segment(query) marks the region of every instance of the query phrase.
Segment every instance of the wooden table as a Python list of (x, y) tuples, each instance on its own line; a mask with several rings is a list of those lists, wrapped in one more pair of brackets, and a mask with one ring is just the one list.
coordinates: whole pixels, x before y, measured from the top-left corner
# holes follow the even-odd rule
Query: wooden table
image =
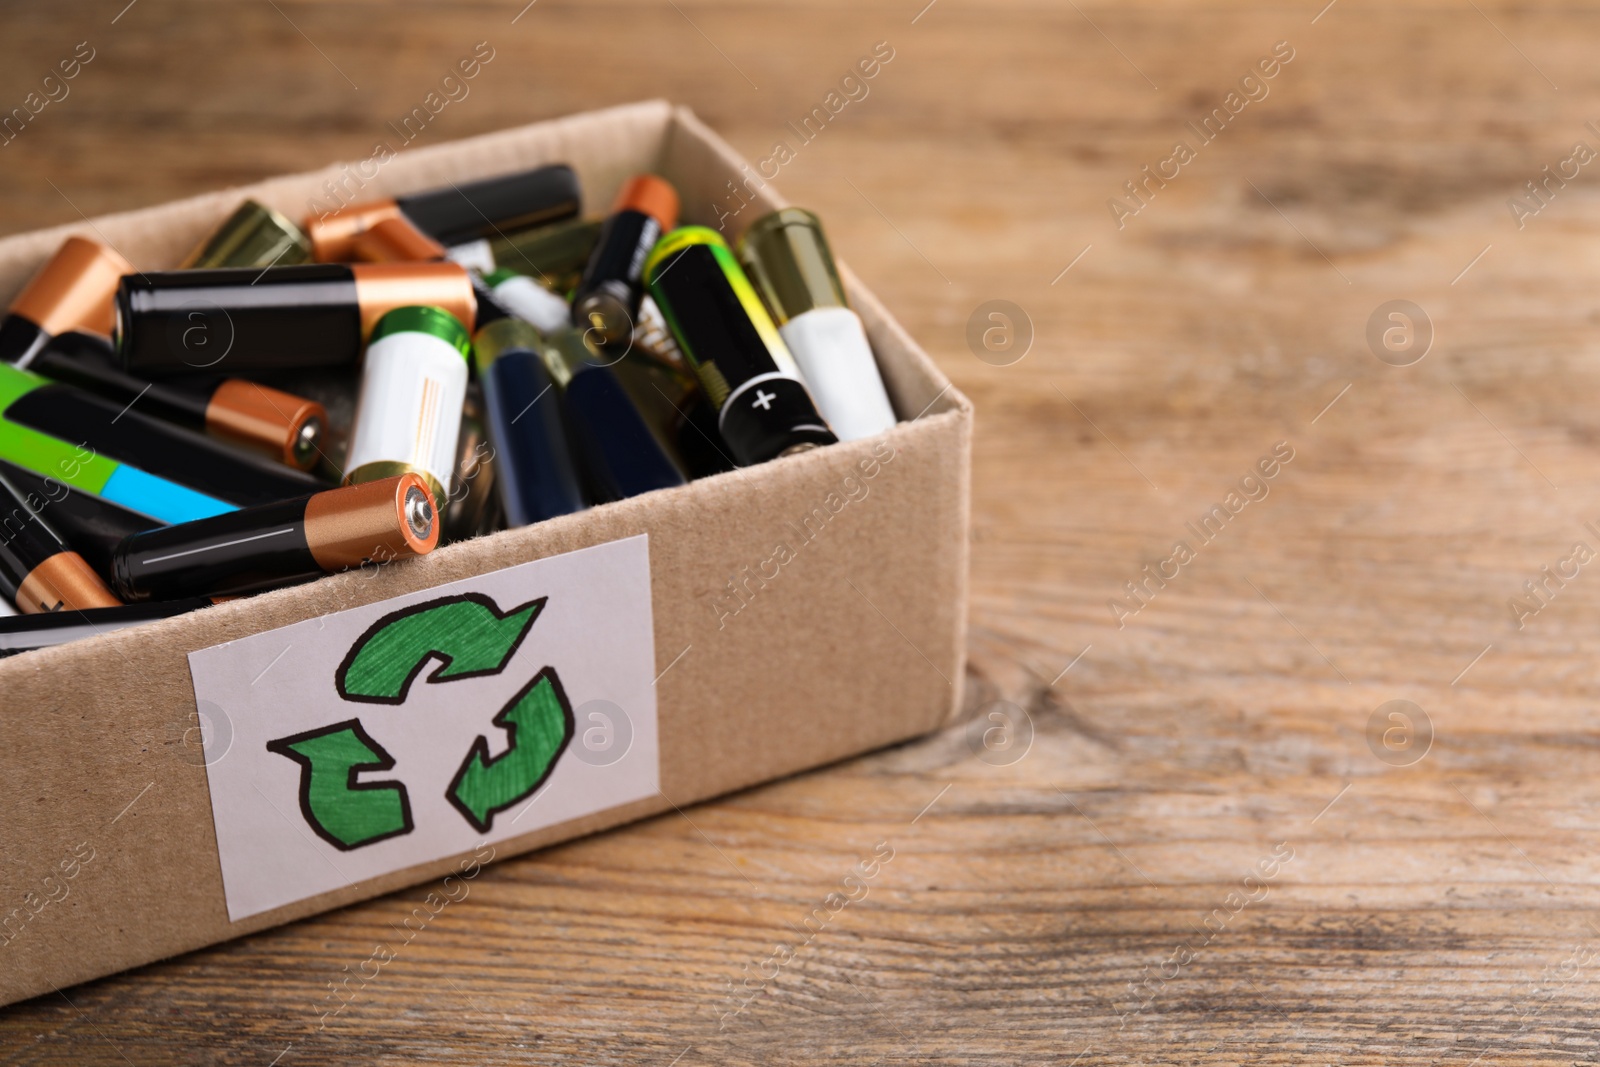
[[(0, 109), (13, 107), (81, 40), (95, 51), (77, 79), (0, 153), (0, 231), (57, 223), (366, 153), (479, 40), (498, 57), (424, 135), (429, 143), (650, 95), (687, 102), (753, 159), (883, 40), (894, 60), (778, 178), (787, 196), (822, 213), (841, 252), (978, 404), (968, 728), (491, 868), (346, 1004), (328, 993), (423, 898), (425, 887), (0, 1011), (4, 1054), (26, 1064), (564, 1063), (1567, 1064), (1600, 1059), (1593, 1014), (1600, 945), (1600, 746), (1595, 728), (1600, 582), (1573, 552), (1600, 552), (1600, 205), (1590, 165), (1515, 213), (1507, 200), (1599, 139), (1596, 12), (1490, 3), (1040, 3), (1027, 0), (734, 5), (703, 0), (404, 5), (99, 0), (83, 8), (15, 7), (0, 38)], [(1032, 322), (1026, 357), (968, 346), (969, 317), (987, 300), (1013, 301)], [(894, 852), (869, 891), (806, 941), (804, 919), (881, 840)], [(1292, 57), (1235, 114), (1225, 97), (1280, 40)], [(1577, 575), (1514, 610), (1544, 566)], [(1276, 446), (1294, 458), (1227, 498)], [(786, 967), (768, 962), (776, 945), (804, 942)], [(1223, 107), (1209, 142), (1189, 129)], [(1217, 503), (1211, 541), (1191, 529)], [(1390, 321), (1391, 300), (1422, 309)]]

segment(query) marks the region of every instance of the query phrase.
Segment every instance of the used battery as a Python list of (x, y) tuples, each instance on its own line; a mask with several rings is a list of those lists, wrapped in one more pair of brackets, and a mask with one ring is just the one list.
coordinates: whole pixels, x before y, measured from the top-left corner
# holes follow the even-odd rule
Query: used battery
[(352, 365), (359, 359), (364, 341), (380, 317), (394, 308), (415, 305), (442, 307), (470, 330), (474, 324), (476, 300), (467, 270), (453, 262), (322, 264), (195, 271), (148, 272), (124, 277), (116, 295), (116, 348), (122, 368), (136, 374), (155, 375), (223, 369), (241, 372)]
[(462, 413), (455, 466), (454, 484), (442, 515), (441, 543), (463, 540), (491, 531), (490, 523), (495, 520), (496, 485), (501, 464), (490, 441), (482, 385), (478, 382), (468, 382)]
[(657, 489), (685, 484), (687, 479), (665, 440), (632, 400), (611, 364), (616, 356), (599, 352), (586, 340), (585, 331), (571, 327), (545, 339), (543, 354), (548, 368), (562, 394), (564, 412), (578, 462), (593, 500), (606, 503)]
[(54, 338), (33, 360), (30, 369), (55, 381), (72, 385), (124, 405), (135, 406), (143, 414), (171, 422), (306, 471), (318, 464), (328, 416), (322, 404), (245, 379), (221, 377), (199, 386), (147, 381), (124, 372), (116, 365), (113, 347), (100, 336), (73, 331)]
[(588, 505), (569, 449), (570, 440), (563, 411), (562, 398), (542, 354), (544, 339), (533, 326), (517, 317), (500, 316), (479, 329), (472, 346), (484, 397), (490, 438), (495, 452), (497, 491), (508, 527), (518, 527), (584, 509)]
[(739, 244), (740, 257), (749, 275), (778, 321), (778, 331), (794, 357), (818, 407), (835, 433), (845, 441), (876, 435), (895, 425), (895, 416), (861, 319), (850, 308), (819, 218), (801, 208), (785, 208), (756, 219)]
[(390, 310), (375, 326), (368, 347), (346, 465), (346, 484), (389, 478), (409, 471), (426, 480), (440, 510), (444, 509), (454, 482), (458, 437), (469, 374), (470, 336), (457, 317), (438, 307), (410, 306)]
[[(512, 231), (548, 224), (575, 216), (582, 206), (577, 174), (566, 164), (553, 164), (531, 170), (395, 198), (351, 204), (336, 211), (307, 219), (304, 226), (317, 261), (326, 262), (390, 258), (379, 252), (361, 253), (362, 240), (377, 240), (382, 246), (421, 239), (439, 247), (459, 245)], [(405, 237), (403, 230), (411, 230), (415, 237)]]
[(43, 478), (53, 478), (70, 487), (92, 494), (163, 523), (177, 523), (236, 510), (236, 506), (126, 463), (100, 455), (93, 450), (0, 418), (0, 457)]
[(210, 606), (209, 599), (179, 600), (0, 618), (0, 658), (98, 636), (113, 631), (142, 625)]
[(574, 294), (572, 306), (572, 324), (594, 331), (595, 339), (603, 344), (616, 344), (629, 338), (634, 332), (643, 291), (642, 272), (645, 259), (663, 234), (677, 224), (679, 197), (671, 184), (650, 173), (632, 177), (622, 188)]
[(75, 236), (69, 237), (13, 300), (0, 324), (0, 361), (26, 368), (52, 337), (74, 330), (85, 330), (110, 335), (114, 317), (113, 301), (121, 277), (134, 269), (114, 250), (86, 238)]
[(413, 473), (334, 489), (298, 499), (282, 501), (129, 536), (115, 550), (112, 572), (113, 585), (126, 601), (236, 595), (267, 589), (373, 562), (378, 564), (428, 553), (438, 544), (439, 525), (432, 495), (425, 481)]
[(24, 614), (111, 607), (120, 603), (95, 571), (43, 518), (36, 502), (31, 501), (25, 492), (0, 473), (0, 591)]
[[(575, 288), (592, 253), (598, 242), (603, 219), (573, 219), (516, 233), (498, 235), (488, 240), (487, 247), (476, 254), (475, 262), (485, 262), (488, 269), (506, 269), (531, 276), (550, 291), (565, 296)], [(469, 255), (469, 246), (459, 246), (449, 251), (453, 259)]]
[(495, 301), (510, 313), (531, 324), (544, 334), (554, 333), (570, 325), (572, 311), (568, 302), (533, 278), (507, 269), (498, 269), (484, 276), (482, 280)]
[(643, 277), (685, 357), (693, 366), (712, 405), (718, 409), (718, 429), (735, 463), (749, 465), (838, 441), (813, 402), (793, 358), (756, 293), (721, 235), (707, 227), (692, 226), (678, 229), (661, 240), (646, 261)]

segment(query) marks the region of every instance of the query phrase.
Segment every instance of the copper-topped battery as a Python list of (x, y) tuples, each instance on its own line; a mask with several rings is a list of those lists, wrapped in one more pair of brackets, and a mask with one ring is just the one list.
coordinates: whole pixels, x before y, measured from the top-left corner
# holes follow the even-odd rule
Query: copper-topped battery
[(0, 475), (0, 591), (13, 600), (18, 610), (25, 614), (115, 606), (120, 603), (107, 586), (77, 552), (73, 551), (39, 513), (47, 501), (31, 497), (9, 479)]
[(382, 222), (404, 219), (395, 200), (378, 200), (351, 205), (330, 213), (305, 219), (303, 227), (310, 241), (313, 260), (320, 262), (349, 262), (358, 259), (355, 250), (357, 240), (368, 231)]
[(311, 497), (305, 507), (304, 520), (308, 549), (322, 569), (330, 572), (355, 566), (370, 560), (381, 562), (426, 554), (437, 545), (440, 527), (427, 481), (413, 472), (398, 477), (348, 486)]
[(360, 309), (362, 338), (369, 337), (378, 320), (396, 308), (410, 306), (428, 306), (442, 308), (460, 321), (470, 334), (475, 326), (477, 299), (470, 275), (464, 267), (452, 262), (357, 263), (349, 268), (354, 276), (357, 302)]
[(205, 411), (205, 429), (210, 435), (253, 450), (273, 449), (274, 457), (289, 465), (305, 469), (315, 466), (320, 455), (320, 445), (326, 426), (326, 410), (322, 404), (244, 379), (226, 379), (212, 392)]
[(380, 565), (428, 553), (438, 544), (440, 526), (429, 484), (416, 474), (353, 485), (131, 535), (119, 545), (113, 557), (112, 578), (117, 591), (128, 601), (206, 596), (229, 596), (272, 588), (369, 563)]
[(117, 606), (121, 603), (80, 555), (70, 550), (57, 553), (39, 564), (21, 581), (16, 594), (16, 604), (20, 612), (27, 614)]
[(559, 221), (577, 215), (581, 204), (576, 174), (565, 164), (554, 164), (523, 172), (443, 188), (397, 198), (360, 202), (305, 220), (304, 228), (311, 241), (314, 258), (321, 262), (388, 261), (396, 249), (414, 251), (422, 240), (443, 247), (518, 229)]
[(117, 294), (117, 352), (125, 370), (146, 375), (212, 370), (223, 373), (345, 366), (357, 362), (371, 329), (386, 312), (405, 305), (443, 308), (469, 330), (475, 325), (476, 298), (468, 271), (457, 263), (442, 261), (411, 263), (314, 264), (258, 269), (152, 272), (124, 277)]
[(351, 207), (308, 223), (313, 257), (320, 262), (404, 262), (443, 259), (447, 253), (445, 247), (413, 224), (394, 201), (376, 201)]
[(417, 262), (442, 259), (447, 255), (444, 246), (419, 230), (402, 216), (382, 220), (359, 235), (353, 243), (354, 258), (363, 262)]
[(13, 301), (8, 311), (24, 316), (48, 333), (57, 334), (74, 329), (85, 329), (104, 334), (110, 334), (114, 315), (113, 299), (120, 276), (132, 272), (132, 267), (114, 250), (90, 239), (72, 235), (67, 240)]
[(0, 359), (25, 367), (52, 337), (77, 329), (109, 335), (113, 329), (115, 295), (121, 276), (134, 270), (116, 251), (88, 238), (70, 236), (11, 302), (4, 320), (0, 322)]
[(114, 349), (107, 338), (72, 330), (53, 339), (30, 363), (30, 370), (52, 380), (74, 386), (126, 406), (131, 411), (181, 425), (307, 471), (317, 463), (327, 418), (322, 404), (244, 379), (228, 378), (179, 384), (154, 382), (125, 372), (116, 366)]

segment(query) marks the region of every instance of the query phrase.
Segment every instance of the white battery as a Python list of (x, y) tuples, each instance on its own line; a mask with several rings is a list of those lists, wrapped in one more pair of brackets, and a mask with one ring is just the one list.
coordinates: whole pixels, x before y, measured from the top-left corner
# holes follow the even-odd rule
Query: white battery
[[(461, 348), (432, 332), (410, 328), (384, 333), (385, 320), (380, 321), (368, 348), (346, 466), (348, 481), (363, 481), (401, 474), (405, 468), (431, 476), (447, 497), (452, 490), (461, 419), (468, 381), (468, 364), (464, 354), (465, 330), (457, 326), (463, 341)], [(434, 310), (405, 308), (401, 312)]]
[(791, 352), (819, 410), (841, 442), (874, 436), (895, 425), (895, 416), (860, 318), (848, 307), (830, 306), (813, 308), (790, 319), (778, 331)]
[(528, 322), (545, 335), (550, 335), (571, 325), (571, 309), (566, 300), (543, 286), (533, 278), (518, 274), (514, 274), (492, 285), (492, 293), (510, 312)]

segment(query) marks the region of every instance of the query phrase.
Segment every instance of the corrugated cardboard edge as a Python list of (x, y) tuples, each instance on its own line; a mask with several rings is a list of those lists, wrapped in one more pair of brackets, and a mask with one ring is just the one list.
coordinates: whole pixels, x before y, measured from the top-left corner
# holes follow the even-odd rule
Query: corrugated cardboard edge
[[(639, 532), (650, 532), (659, 665), (705, 634), (707, 643), (661, 679), (663, 796), (521, 836), (498, 847), (500, 857), (585, 834), (915, 736), (942, 725), (959, 708), (966, 614), (972, 407), (848, 271), (851, 295), (883, 360), (891, 393), (902, 415), (924, 414), (878, 439), (839, 445), (442, 550), (416, 564), (342, 576), (0, 663), (0, 780), (4, 780), (0, 918), (63, 880), (57, 864), (80, 839), (99, 849), (65, 899), (46, 905), (0, 953), (0, 998), (11, 1000), (257, 930), (444, 874), (462, 858), (446, 857), (231, 925), (225, 918), (204, 769), (185, 760), (180, 736), (194, 705), (184, 652), (323, 614)], [(476, 175), (529, 167), (570, 153), (590, 189), (607, 197), (629, 172), (656, 163), (704, 203), (742, 166), (737, 157), (688, 112), (655, 101), (402, 154), (382, 170), (385, 194), (425, 188), (459, 176), (465, 158)], [(138, 244), (142, 266), (171, 262), (244, 194), (260, 196), (298, 216), (293, 197), (343, 170), (338, 167), (0, 242), (0, 283), (16, 288), (67, 232), (86, 232)], [(810, 508), (882, 449), (897, 457), (803, 558), (721, 630), (712, 629), (715, 583), (764, 552), (778, 511)], [(780, 669), (796, 655), (806, 668), (777, 694), (744, 668), (761, 656)], [(855, 665), (848, 679), (809, 677), (821, 662)], [(829, 583), (842, 576), (856, 578), (861, 600)], [(685, 195), (687, 219), (710, 221)], [(808, 686), (828, 698), (807, 704)], [(762, 206), (780, 203), (768, 186)]]

